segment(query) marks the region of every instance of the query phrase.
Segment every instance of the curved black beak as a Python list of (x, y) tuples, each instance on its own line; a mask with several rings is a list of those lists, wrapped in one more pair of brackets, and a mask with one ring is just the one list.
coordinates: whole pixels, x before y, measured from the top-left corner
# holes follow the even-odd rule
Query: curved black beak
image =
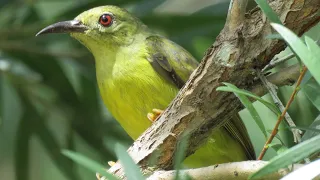
[(44, 34), (53, 33), (69, 33), (78, 32), (82, 33), (87, 30), (88, 30), (88, 27), (82, 24), (80, 21), (76, 20), (69, 20), (71, 21), (66, 21), (60, 22), (50, 25), (46, 27), (36, 34), (36, 36)]

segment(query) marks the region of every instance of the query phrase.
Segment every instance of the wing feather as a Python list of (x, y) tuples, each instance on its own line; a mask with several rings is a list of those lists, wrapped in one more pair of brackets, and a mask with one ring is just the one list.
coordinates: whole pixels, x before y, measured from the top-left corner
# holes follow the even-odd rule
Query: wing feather
[[(166, 78), (177, 86), (177, 88), (181, 88), (185, 83), (195, 68), (197, 67), (198, 63), (192, 55), (180, 46), (169, 40), (165, 38), (158, 36), (151, 36), (146, 39), (147, 45), (146, 43), (148, 54), (148, 60), (151, 64), (155, 70), (160, 75)], [(248, 159), (255, 159), (255, 154), (254, 149), (244, 124), (238, 114), (228, 121), (224, 127), (230, 134), (234, 138), (244, 147)]]

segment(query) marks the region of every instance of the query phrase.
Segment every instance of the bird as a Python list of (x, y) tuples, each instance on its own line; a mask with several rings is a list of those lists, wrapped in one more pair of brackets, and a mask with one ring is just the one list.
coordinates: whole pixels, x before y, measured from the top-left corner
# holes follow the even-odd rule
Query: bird
[[(152, 30), (140, 20), (132, 14), (126, 10), (117, 6), (109, 5), (92, 8), (83, 12), (72, 20), (59, 22), (53, 24), (46, 27), (37, 33), (36, 36), (52, 33), (68, 33), (86, 47), (92, 54), (95, 60), (96, 76), (99, 89), (103, 102), (112, 115), (120, 124), (133, 140), (137, 139), (157, 118), (175, 97), (198, 65), (197, 61), (189, 52), (179, 45), (165, 37)], [(184, 167), (195, 168), (222, 163), (255, 159), (255, 154), (254, 149), (245, 126), (238, 114), (231, 118), (228, 122), (218, 129), (212, 131), (207, 140), (191, 155), (186, 158), (183, 162)]]

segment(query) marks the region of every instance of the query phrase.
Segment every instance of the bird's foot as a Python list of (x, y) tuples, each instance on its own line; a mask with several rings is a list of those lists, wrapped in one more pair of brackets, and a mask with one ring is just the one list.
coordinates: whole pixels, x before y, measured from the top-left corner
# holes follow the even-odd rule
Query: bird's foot
[(96, 173), (96, 178), (99, 180), (104, 180), (105, 178), (98, 173)]
[[(99, 180), (106, 180), (106, 178), (102, 176), (98, 173), (96, 173), (96, 178)], [(108, 165), (111, 167), (115, 165), (117, 163), (113, 161), (108, 161)]]
[(113, 161), (108, 161), (108, 165), (111, 167), (115, 165), (117, 163)]
[(163, 113), (163, 110), (157, 109), (152, 109), (152, 112), (147, 114), (148, 119), (152, 122), (155, 122), (159, 116)]

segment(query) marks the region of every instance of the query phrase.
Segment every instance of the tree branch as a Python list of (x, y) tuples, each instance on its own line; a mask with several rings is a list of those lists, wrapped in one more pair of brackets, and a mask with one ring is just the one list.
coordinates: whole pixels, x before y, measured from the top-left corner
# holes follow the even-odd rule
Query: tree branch
[[(221, 164), (212, 166), (194, 169), (182, 170), (179, 171), (180, 174), (187, 174), (193, 179), (209, 180), (212, 179), (228, 179), (247, 180), (250, 175), (267, 164), (269, 162), (263, 161), (245, 161), (241, 162), (237, 162)], [(176, 175), (176, 171), (157, 171), (149, 177), (148, 176), (147, 180), (153, 180), (164, 179), (169, 180), (174, 179)], [(268, 175), (259, 180), (281, 179), (280, 178), (290, 173), (293, 170), (285, 169), (280, 169), (279, 171)], [(304, 165), (296, 164), (292, 167), (296, 170)]]
[(277, 57), (270, 61), (271, 62), (260, 71), (265, 72), (273, 68), (278, 65), (287, 61), (293, 58), (294, 56), (295, 58), (295, 54), (294, 53), (290, 53), (292, 54), (289, 54), (281, 58), (279, 58)]
[[(281, 69), (281, 71), (275, 73), (268, 76), (267, 75), (267, 80), (271, 83), (279, 87), (283, 86), (288, 85), (290, 86), (294, 84), (298, 78), (300, 74), (300, 65), (298, 64), (297, 64)], [(253, 86), (250, 91), (257, 95), (262, 96), (269, 92), (268, 91), (268, 90), (261, 81), (257, 81)]]
[[(206, 139), (211, 134), (212, 130), (221, 127), (234, 113), (239, 111), (242, 106), (237, 98), (231, 93), (216, 91), (216, 88), (222, 85), (221, 82), (228, 82), (234, 84), (238, 87), (247, 89), (251, 89), (253, 85), (254, 75), (252, 69), (256, 69), (260, 70), (269, 63), (273, 56), (283, 50), (285, 46), (283, 42), (279, 40), (264, 39), (266, 36), (274, 32), (260, 9), (255, 8), (245, 16), (235, 33), (228, 33), (230, 28), (227, 23), (224, 29), (217, 38), (215, 43), (208, 50), (199, 67), (195, 70), (186, 84), (180, 91), (174, 100), (156, 122), (139, 137), (129, 149), (128, 152), (136, 163), (144, 170), (148, 168), (149, 159), (157, 157), (157, 162), (153, 169), (172, 169), (172, 160), (176, 151), (177, 144), (182, 134), (191, 135), (186, 153), (186, 155), (192, 154)], [(314, 25), (320, 21), (320, 17), (317, 13), (320, 6), (319, 0), (305, 0), (303, 4), (296, 0), (274, 0), (270, 5), (277, 13), (285, 25), (296, 33), (301, 35)], [(121, 165), (117, 163), (109, 171), (124, 179), (125, 177)]]
[(226, 29), (224, 30), (229, 32), (227, 33), (234, 33), (243, 25), (244, 21), (248, 0), (231, 0), (229, 7), (226, 23), (225, 27)]

